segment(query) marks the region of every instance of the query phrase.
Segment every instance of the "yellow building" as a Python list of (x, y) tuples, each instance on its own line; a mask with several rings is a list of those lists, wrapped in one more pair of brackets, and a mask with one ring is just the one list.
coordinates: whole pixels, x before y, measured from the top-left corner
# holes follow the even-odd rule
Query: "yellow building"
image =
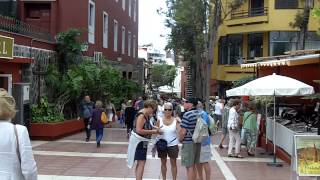
[[(240, 69), (240, 64), (246, 60), (253, 59), (256, 57), (260, 57), (282, 55), (285, 51), (297, 50), (298, 33), (298, 29), (292, 28), (289, 24), (293, 22), (298, 11), (302, 11), (304, 6), (305, 1), (311, 2), (311, 6), (316, 7), (320, 6), (319, 1), (307, 0), (248, 0), (239, 8), (226, 15), (223, 19), (223, 24), (219, 27), (217, 47), (214, 50), (214, 62), (212, 66), (212, 73), (211, 75), (212, 83), (217, 85), (211, 87), (215, 89), (210, 92), (215, 92), (224, 97), (225, 90), (230, 88), (232, 81), (238, 80), (247, 76), (253, 76), (256, 70), (253, 68)], [(306, 49), (313, 49), (320, 48), (320, 38), (316, 33), (319, 27), (319, 20), (310, 15), (308, 30), (308, 34), (305, 46)], [(222, 0), (223, 11), (226, 12), (229, 5), (232, 0)]]

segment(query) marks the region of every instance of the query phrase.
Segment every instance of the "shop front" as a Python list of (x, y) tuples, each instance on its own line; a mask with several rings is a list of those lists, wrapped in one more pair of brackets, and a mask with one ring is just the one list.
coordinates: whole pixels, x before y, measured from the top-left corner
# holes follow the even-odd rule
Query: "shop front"
[(13, 58), (13, 49), (14, 39), (9, 37), (4, 36), (0, 36), (0, 88), (2, 88), (6, 89), (9, 93), (10, 94), (12, 94), (12, 73), (10, 72), (5, 72), (5, 65), (1, 63), (3, 62), (1, 61), (6, 62), (11, 61)]
[[(263, 129), (264, 135), (260, 140), (263, 142), (261, 145), (271, 150), (270, 143), (275, 144), (276, 146), (277, 155), (281, 158), (289, 163), (293, 161), (292, 157), (295, 157), (295, 136), (299, 135), (310, 136), (314, 136), (316, 137), (320, 135), (320, 99), (311, 100), (301, 95), (300, 96), (288, 97), (277, 97), (276, 100), (275, 114), (273, 112), (273, 105), (268, 107), (266, 122), (266, 129)], [(320, 80), (320, 54), (319, 50), (305, 50), (303, 51), (289, 52), (285, 55), (276, 57), (267, 57), (259, 59), (259, 61), (255, 63), (242, 64), (241, 68), (253, 67), (257, 67), (259, 77), (264, 77), (273, 73), (276, 73), (280, 75), (290, 77), (312, 86), (317, 94), (320, 92), (320, 86), (314, 80)], [(274, 141), (273, 132), (277, 133), (275, 143)], [(276, 120), (275, 123), (273, 118), (274, 115)]]

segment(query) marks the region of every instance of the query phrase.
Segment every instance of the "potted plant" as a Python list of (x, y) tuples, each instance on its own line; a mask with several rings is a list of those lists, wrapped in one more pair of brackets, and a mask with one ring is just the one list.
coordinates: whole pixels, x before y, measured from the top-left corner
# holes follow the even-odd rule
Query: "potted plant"
[(33, 105), (31, 109), (32, 118), (32, 122), (30, 128), (30, 135), (32, 139), (51, 140), (52, 140), (68, 135), (72, 133), (81, 131), (84, 127), (83, 122), (75, 119), (73, 120), (69, 120), (65, 121), (63, 114), (57, 112), (54, 107), (55, 107), (53, 104), (49, 103), (47, 97), (42, 97), (38, 105)]

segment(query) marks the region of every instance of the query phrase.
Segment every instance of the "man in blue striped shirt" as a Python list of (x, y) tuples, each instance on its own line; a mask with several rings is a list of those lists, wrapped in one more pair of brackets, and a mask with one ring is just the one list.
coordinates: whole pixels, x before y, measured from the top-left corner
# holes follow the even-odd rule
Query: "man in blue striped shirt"
[(198, 99), (196, 98), (189, 98), (187, 102), (191, 108), (183, 115), (182, 121), (180, 126), (181, 126), (180, 130), (179, 131), (179, 139), (181, 143), (182, 141), (181, 158), (181, 164), (186, 167), (188, 180), (192, 180), (196, 179), (196, 164), (199, 164), (200, 155), (201, 147), (201, 143), (194, 143), (192, 140), (192, 136), (194, 132), (196, 126), (198, 115), (199, 117), (200, 113), (196, 108), (198, 103)]

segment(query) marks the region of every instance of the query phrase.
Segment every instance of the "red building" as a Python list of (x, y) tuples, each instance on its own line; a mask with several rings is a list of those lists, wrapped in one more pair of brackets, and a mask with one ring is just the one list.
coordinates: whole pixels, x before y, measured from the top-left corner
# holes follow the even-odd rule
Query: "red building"
[(103, 55), (107, 60), (118, 61), (120, 65), (120, 69), (126, 72), (131, 77), (134, 70), (134, 66), (137, 62), (138, 42), (138, 0), (65, 0), (43, 0), (39, 1), (29, 0), (20, 0), (18, 4), (19, 11), (18, 15), (21, 20), (29, 24), (39, 26), (54, 35), (60, 32), (66, 31), (71, 28), (77, 28), (83, 30), (82, 36), (82, 40), (89, 44), (88, 49), (83, 55), (91, 57), (95, 55)]
[(10, 18), (5, 15), (0, 15), (0, 35), (14, 39), (13, 52), (13, 57), (9, 58), (4, 58), (0, 56), (0, 87), (8, 88), (10, 85), (10, 75), (13, 81), (11, 83), (30, 82), (38, 78), (43, 82), (43, 78), (34, 74), (34, 68), (38, 61), (43, 65), (48, 62), (55, 50), (55, 35), (59, 32), (66, 31), (71, 28), (77, 28), (83, 30), (82, 37), (82, 41), (89, 46), (83, 54), (96, 60), (100, 60), (103, 56), (121, 71), (124, 76), (131, 79), (137, 77), (139, 72), (136, 67), (138, 52), (138, 0), (39, 0), (11, 0), (18, 9), (14, 13), (10, 12), (10, 15), (15, 14), (17, 18)]

